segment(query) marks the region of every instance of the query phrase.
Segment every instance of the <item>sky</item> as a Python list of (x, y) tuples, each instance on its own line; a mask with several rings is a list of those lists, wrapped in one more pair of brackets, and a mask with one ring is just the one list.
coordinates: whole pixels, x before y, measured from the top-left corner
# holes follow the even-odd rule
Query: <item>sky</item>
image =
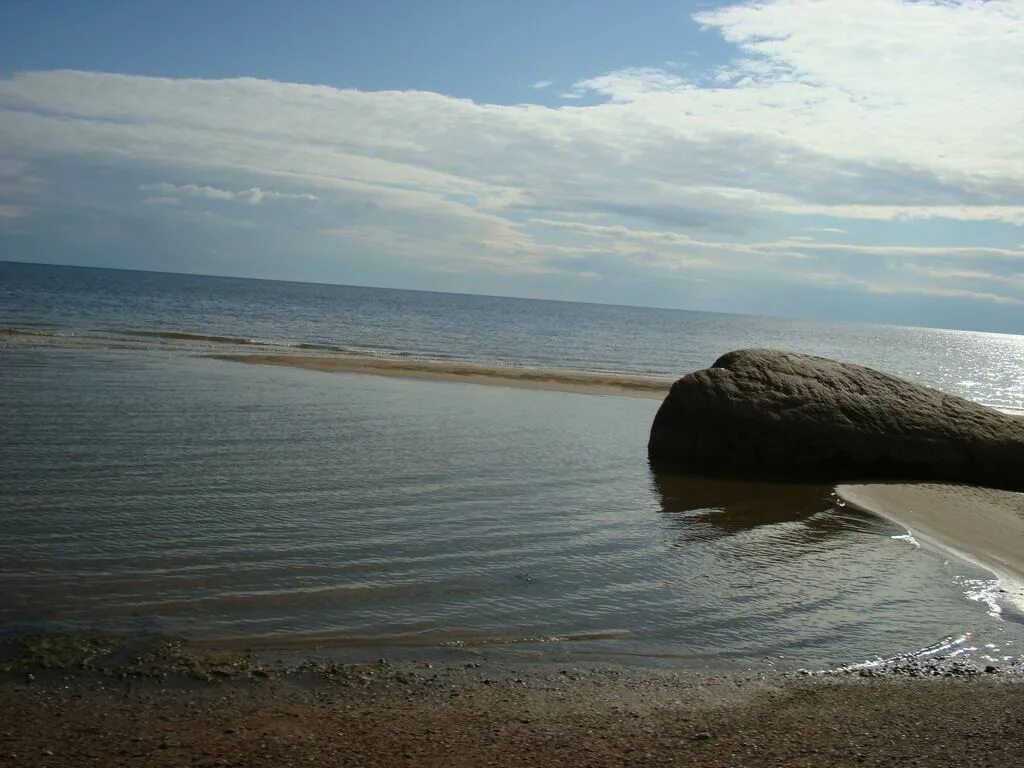
[(1024, 0), (761, 0), (742, 2), (563, 0), (396, 2), (176, 2), (7, 0), (0, 5), (0, 260), (142, 269), (1024, 333)]

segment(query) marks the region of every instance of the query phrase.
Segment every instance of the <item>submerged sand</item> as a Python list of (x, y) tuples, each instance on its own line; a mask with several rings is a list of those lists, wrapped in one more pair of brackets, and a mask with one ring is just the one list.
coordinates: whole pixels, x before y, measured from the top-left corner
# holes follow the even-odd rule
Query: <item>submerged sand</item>
[(847, 484), (836, 487), (837, 496), (852, 506), (888, 519), (906, 528), (919, 540), (945, 550), (994, 572), (1017, 603), (1024, 597), (1024, 493), (962, 485), (933, 483), (893, 483), (889, 484)]
[(338, 373), (354, 373), (431, 380), (448, 381), (562, 391), (587, 394), (600, 394), (649, 398), (663, 398), (670, 389), (672, 381), (653, 377), (631, 376), (599, 372), (561, 370), (428, 360), (401, 360), (335, 355), (253, 354), (217, 354), (208, 356), (220, 360), (253, 364), (283, 366)]

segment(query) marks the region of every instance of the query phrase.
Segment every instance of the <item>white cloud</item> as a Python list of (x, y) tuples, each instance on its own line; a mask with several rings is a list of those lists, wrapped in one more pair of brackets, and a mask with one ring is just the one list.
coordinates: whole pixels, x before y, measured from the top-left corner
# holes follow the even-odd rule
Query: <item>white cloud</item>
[(901, 294), (920, 295), (939, 298), (969, 299), (1012, 306), (1024, 306), (1024, 301), (1017, 297), (989, 292), (887, 281), (869, 280), (831, 273), (809, 273), (803, 277), (809, 282), (834, 287), (852, 287), (876, 294)]
[(988, 281), (1002, 282), (1013, 280), (1013, 276), (1007, 277), (985, 271), (959, 268), (931, 267), (924, 267), (917, 265), (909, 265), (911, 269), (922, 272), (932, 277), (944, 279), (978, 281), (990, 282)]
[(548, 79), (544, 79), (535, 82), (531, 84), (531, 88), (539, 90), (547, 89), (553, 85), (555, 81)]
[(756, 97), (760, 113), (774, 118), (764, 128), (799, 132), (802, 143), (828, 152), (888, 159), (959, 173), (1019, 176), (1024, 167), (1020, 127), (1019, 96), (1024, 80), (1024, 5), (1018, 0), (994, 0), (990, 2), (895, 2), (891, 0), (818, 0), (814, 2), (784, 1), (740, 4), (698, 13), (696, 19), (739, 46), (745, 55), (734, 66), (737, 78), (749, 77), (738, 98)]
[(854, 245), (846, 243), (794, 242), (795, 237), (788, 240), (758, 245), (767, 249), (798, 247), (808, 251), (845, 252), (849, 253), (887, 257), (923, 258), (928, 259), (940, 257), (963, 259), (990, 258), (1001, 260), (1024, 260), (1024, 249), (998, 248), (979, 246), (916, 246), (894, 245)]
[(531, 223), (550, 228), (568, 230), (588, 235), (636, 241), (654, 241), (692, 249), (759, 256), (781, 255), (797, 258), (812, 258), (817, 252), (862, 254), (886, 258), (895, 257), (926, 260), (943, 259), (969, 259), (988, 258), (1007, 261), (1024, 260), (1024, 248), (996, 248), (990, 247), (878, 245), (861, 245), (845, 243), (820, 242), (809, 238), (798, 236), (776, 241), (739, 243), (699, 240), (679, 233), (634, 229), (619, 225), (594, 225), (581, 222), (540, 219), (532, 219)]
[(262, 189), (258, 187), (241, 190), (227, 190), (214, 187), (189, 184), (178, 186), (165, 182), (142, 184), (139, 188), (144, 191), (161, 193), (162, 198), (149, 198), (149, 201), (175, 199), (179, 201), (181, 197), (191, 197), (240, 202), (252, 205), (259, 205), (267, 201), (280, 201), (291, 200), (312, 203), (318, 200), (317, 196), (307, 193), (294, 194)]
[(943, 219), (960, 221), (993, 222), (1002, 222), (1017, 225), (1024, 225), (1024, 205), (938, 205), (916, 206), (888, 205), (818, 205), (809, 203), (796, 202), (771, 205), (772, 210), (793, 215), (824, 216), (839, 219), (856, 219), (882, 221), (906, 221)]
[(648, 96), (660, 94), (682, 94), (692, 88), (684, 78), (658, 68), (631, 68), (612, 72), (577, 82), (569, 92), (583, 95), (588, 92), (593, 92), (607, 97), (615, 103), (631, 103)]

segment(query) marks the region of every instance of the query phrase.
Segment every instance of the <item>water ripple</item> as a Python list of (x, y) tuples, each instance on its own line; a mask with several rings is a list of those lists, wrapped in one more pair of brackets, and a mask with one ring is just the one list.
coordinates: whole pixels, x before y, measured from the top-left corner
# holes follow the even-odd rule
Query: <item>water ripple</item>
[(233, 366), (213, 361), (137, 352), (7, 350), (0, 370), (1, 462), (0, 623), (29, 630), (161, 631), (201, 638), (317, 643), (552, 648), (570, 644), (574, 652), (733, 664), (783, 655), (802, 667), (924, 649), (947, 635), (969, 631), (1001, 648), (1024, 632), (1021, 626), (989, 615), (988, 603), (973, 602), (986, 576), (890, 538), (901, 533), (883, 522), (836, 507), (829, 488), (766, 487), (652, 476), (642, 457), (655, 402)]

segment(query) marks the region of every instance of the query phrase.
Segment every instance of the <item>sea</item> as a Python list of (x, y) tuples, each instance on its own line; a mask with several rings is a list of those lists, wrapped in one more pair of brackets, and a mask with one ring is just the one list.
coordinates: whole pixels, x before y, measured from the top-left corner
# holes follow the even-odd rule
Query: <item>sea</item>
[(1024, 618), (988, 571), (916, 542), (908, 530), (843, 505), (827, 486), (783, 487), (654, 475), (646, 462), (646, 440), (659, 400), (244, 364), (211, 357), (226, 350), (351, 356), (672, 378), (709, 365), (725, 351), (746, 347), (784, 348), (871, 366), (1014, 413), (1024, 413), (1024, 336), (332, 285), (0, 262), (0, 639), (43, 633), (154, 635), (242, 647), (327, 649), (346, 658), (436, 658), (609, 663), (693, 669), (828, 669), (907, 657), (959, 656), (1004, 662), (1021, 656)]

